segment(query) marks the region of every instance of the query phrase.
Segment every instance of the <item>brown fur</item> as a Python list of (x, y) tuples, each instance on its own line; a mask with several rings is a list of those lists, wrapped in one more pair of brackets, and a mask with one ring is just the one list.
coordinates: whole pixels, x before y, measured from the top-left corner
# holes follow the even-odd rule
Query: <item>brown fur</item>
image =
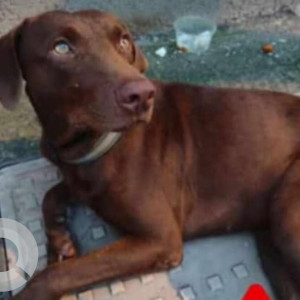
[[(48, 192), (45, 198), (43, 208), (49, 238), (53, 254), (73, 257), (75, 250), (63, 220), (67, 199), (74, 197), (89, 206), (102, 218), (123, 231), (125, 235), (120, 241), (81, 257), (75, 257), (51, 265), (32, 280), (27, 289), (14, 298), (20, 300), (44, 300), (57, 299), (62, 295), (95, 283), (134, 274), (169, 269), (181, 263), (183, 240), (205, 235), (228, 233), (236, 231), (266, 229), (268, 240), (263, 238), (262, 248), (276, 252), (276, 261), (281, 260), (278, 268), (272, 263), (273, 282), (282, 300), (299, 299), (300, 273), (300, 163), (299, 159), (300, 125), (300, 98), (281, 93), (212, 88), (175, 83), (151, 82), (142, 75), (148, 64), (125, 27), (114, 16), (94, 11), (76, 13), (50, 12), (28, 20), (0, 40), (0, 94), (4, 105), (11, 107), (17, 100), (15, 89), (19, 86), (20, 69), (25, 80), (27, 92), (43, 127), (42, 152), (58, 166), (63, 175), (63, 182)], [(156, 91), (153, 115), (151, 101), (144, 112), (128, 112), (118, 105), (118, 94), (122, 85), (135, 82), (155, 86)], [(78, 158), (87, 152), (104, 131), (123, 130), (123, 136), (108, 154), (90, 164), (74, 165), (63, 160)], [(64, 58), (53, 56), (52, 46), (55, 40), (62, 36), (74, 46), (76, 53)], [(125, 50), (118, 46), (123, 35), (131, 42)]]

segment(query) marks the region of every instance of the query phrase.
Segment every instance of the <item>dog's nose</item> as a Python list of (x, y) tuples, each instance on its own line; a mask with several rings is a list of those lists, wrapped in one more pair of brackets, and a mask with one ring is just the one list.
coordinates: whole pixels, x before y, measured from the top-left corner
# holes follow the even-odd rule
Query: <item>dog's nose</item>
[(123, 85), (119, 91), (119, 102), (120, 106), (127, 110), (131, 112), (137, 113), (141, 113), (146, 111), (150, 108), (153, 103), (153, 101), (155, 94), (155, 88), (151, 82), (147, 80), (139, 80), (141, 81), (131, 82)]

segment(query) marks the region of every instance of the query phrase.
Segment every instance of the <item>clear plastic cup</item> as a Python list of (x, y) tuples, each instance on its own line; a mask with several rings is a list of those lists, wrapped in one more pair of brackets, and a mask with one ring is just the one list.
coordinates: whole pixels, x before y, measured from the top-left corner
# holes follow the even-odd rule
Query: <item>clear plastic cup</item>
[(212, 38), (216, 31), (217, 27), (215, 23), (203, 17), (197, 16), (185, 16), (181, 17), (174, 22), (174, 26), (176, 34), (176, 42), (178, 47), (182, 50), (187, 52), (191, 52), (199, 55), (207, 51), (210, 45)]

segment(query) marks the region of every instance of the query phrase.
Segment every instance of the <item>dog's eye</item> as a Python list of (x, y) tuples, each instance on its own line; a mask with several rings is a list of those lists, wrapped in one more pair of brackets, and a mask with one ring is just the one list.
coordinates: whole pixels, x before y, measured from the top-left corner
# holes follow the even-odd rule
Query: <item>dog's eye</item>
[(57, 42), (54, 46), (54, 49), (55, 53), (61, 55), (65, 55), (71, 53), (71, 48), (69, 44), (67, 42), (63, 41), (61, 41)]
[(120, 46), (123, 50), (127, 50), (129, 48), (130, 44), (129, 38), (128, 35), (124, 35), (120, 40)]

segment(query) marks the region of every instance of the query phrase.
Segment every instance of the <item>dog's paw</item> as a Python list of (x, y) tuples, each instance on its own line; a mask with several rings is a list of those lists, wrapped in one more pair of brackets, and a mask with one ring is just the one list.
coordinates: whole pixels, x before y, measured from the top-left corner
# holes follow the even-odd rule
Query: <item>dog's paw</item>
[(77, 250), (75, 245), (70, 235), (67, 231), (63, 231), (53, 230), (48, 235), (48, 264), (50, 264), (68, 259), (77, 256)]

